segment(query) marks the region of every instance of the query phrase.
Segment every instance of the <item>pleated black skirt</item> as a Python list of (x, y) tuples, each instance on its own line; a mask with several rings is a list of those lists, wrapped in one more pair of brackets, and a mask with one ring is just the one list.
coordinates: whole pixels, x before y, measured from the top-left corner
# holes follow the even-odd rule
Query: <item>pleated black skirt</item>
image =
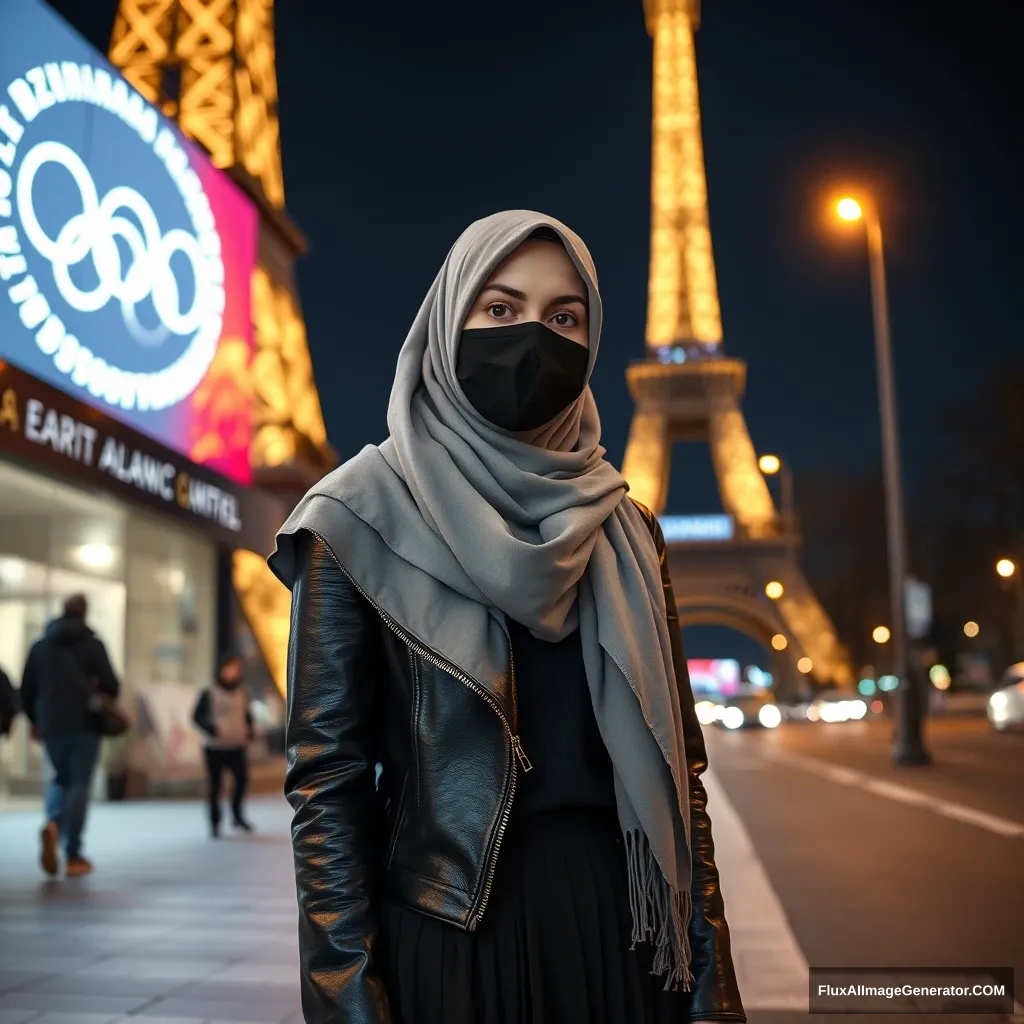
[(653, 953), (646, 944), (630, 950), (631, 927), (624, 848), (614, 811), (563, 810), (546, 812), (510, 827), (499, 855), (490, 902), (477, 932), (469, 933), (411, 909), (389, 904), (382, 908), (380, 960), (396, 1024), (674, 1024), (686, 1018), (686, 993), (664, 992), (664, 978), (649, 974)]

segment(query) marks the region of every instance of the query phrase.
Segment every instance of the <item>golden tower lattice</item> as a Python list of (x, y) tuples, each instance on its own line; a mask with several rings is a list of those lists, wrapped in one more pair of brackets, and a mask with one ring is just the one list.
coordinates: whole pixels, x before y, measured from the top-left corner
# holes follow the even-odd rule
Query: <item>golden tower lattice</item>
[[(722, 353), (723, 334), (711, 240), (694, 37), (700, 18), (700, 0), (644, 0), (646, 24), (653, 41), (651, 233), (646, 359), (629, 367), (627, 377), (635, 408), (622, 468), (633, 496), (661, 515), (668, 499), (672, 449), (675, 442), (694, 441), (709, 444), (723, 507), (735, 526), (729, 541), (670, 544), (670, 564), (683, 625), (713, 623), (737, 627), (772, 648), (772, 638), (785, 637), (785, 647), (774, 655), (776, 666), (792, 681), (799, 659), (818, 682), (847, 685), (853, 680), (848, 658), (827, 615), (806, 582), (796, 557), (799, 542), (794, 524), (779, 517), (740, 409), (746, 381), (746, 364)], [(764, 594), (768, 582), (782, 583), (782, 596), (772, 601)]]
[[(225, 170), (259, 207), (261, 213), (258, 262), (251, 285), (255, 351), (247, 381), (233, 381), (252, 391), (254, 416), (251, 455), (256, 483), (295, 500), (337, 461), (329, 444), (312, 368), (295, 275), (295, 260), (307, 250), (305, 239), (286, 214), (278, 119), (273, 0), (120, 0), (108, 56), (140, 93), (178, 123), (184, 134), (206, 150), (215, 166)], [(264, 552), (235, 552), (232, 578), (244, 612), (279, 689), (284, 690), (289, 597), (264, 564)], [(210, 373), (237, 374), (236, 366), (218, 367), (216, 361)]]

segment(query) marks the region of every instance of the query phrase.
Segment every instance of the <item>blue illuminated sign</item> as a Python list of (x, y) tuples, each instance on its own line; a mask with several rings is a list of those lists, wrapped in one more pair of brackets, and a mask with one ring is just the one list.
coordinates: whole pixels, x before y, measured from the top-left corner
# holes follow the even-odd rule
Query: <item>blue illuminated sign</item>
[(661, 516), (659, 520), (666, 542), (723, 541), (731, 540), (734, 535), (734, 520), (730, 515), (719, 515), (689, 516)]

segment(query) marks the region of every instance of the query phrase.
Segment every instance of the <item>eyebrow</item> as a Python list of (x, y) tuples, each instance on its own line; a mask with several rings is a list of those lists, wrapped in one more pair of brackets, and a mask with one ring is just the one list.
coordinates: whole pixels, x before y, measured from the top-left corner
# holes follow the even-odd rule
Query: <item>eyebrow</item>
[[(495, 283), (486, 286), (482, 291), (496, 291), (520, 301), (525, 301), (527, 297), (525, 293), (520, 290), (499, 283)], [(550, 305), (577, 303), (587, 307), (587, 299), (577, 294), (566, 294), (552, 298)]]

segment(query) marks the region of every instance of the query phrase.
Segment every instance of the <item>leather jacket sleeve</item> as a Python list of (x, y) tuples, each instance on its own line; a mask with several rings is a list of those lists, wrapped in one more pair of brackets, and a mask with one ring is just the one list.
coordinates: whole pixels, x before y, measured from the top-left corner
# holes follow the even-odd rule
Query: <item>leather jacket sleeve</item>
[(708, 765), (706, 749), (700, 724), (696, 715), (668, 564), (665, 540), (656, 517), (640, 505), (649, 522), (659, 555), (683, 724), (684, 740), (689, 772), (691, 815), (692, 894), (693, 910), (690, 928), (693, 982), (688, 1020), (746, 1021), (732, 959), (730, 937), (715, 859), (710, 819), (706, 811), (707, 797), (701, 778)]
[(376, 896), (377, 883), (374, 712), (375, 685), (380, 678), (380, 642), (375, 611), (356, 589), (321, 539), (305, 532), (301, 535), (297, 574), (293, 589), (288, 660), (287, 771), (284, 790), (294, 812), (292, 836), (299, 906), (300, 979), (303, 1014), (307, 1024), (390, 1024), (390, 1013), (383, 983), (374, 966), (374, 945), (377, 937)]

